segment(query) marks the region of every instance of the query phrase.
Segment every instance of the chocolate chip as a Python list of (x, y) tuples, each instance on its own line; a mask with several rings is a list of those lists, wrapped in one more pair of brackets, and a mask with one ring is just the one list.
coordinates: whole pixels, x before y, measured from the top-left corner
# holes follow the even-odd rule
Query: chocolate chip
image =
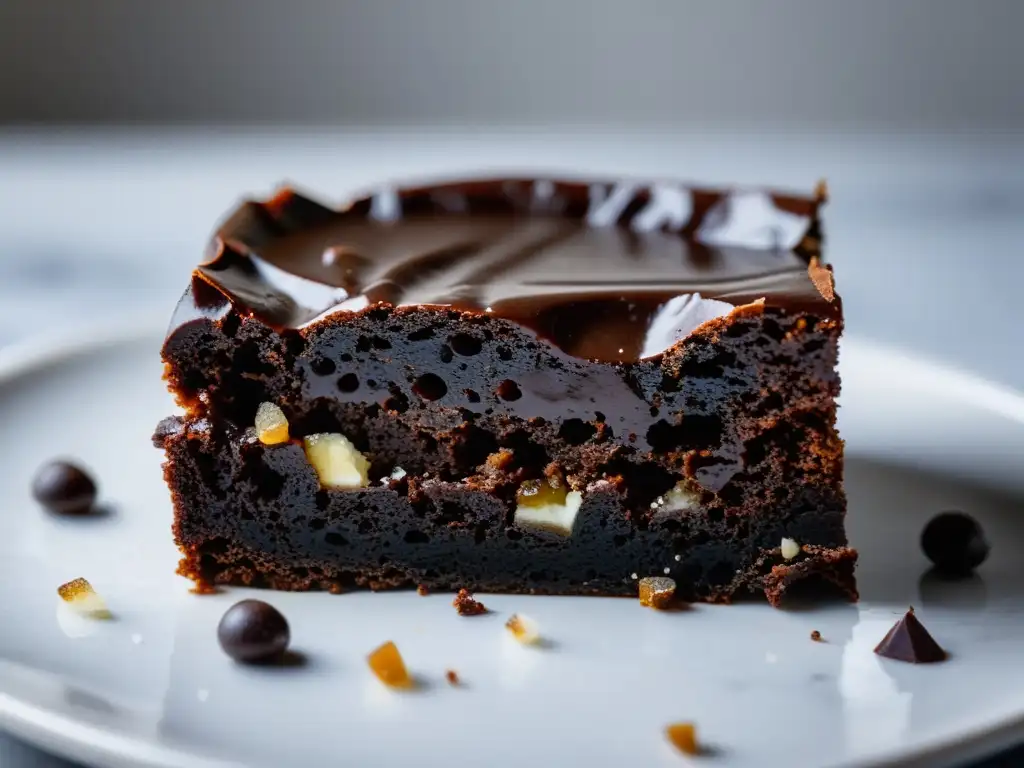
[(250, 663), (255, 662), (269, 661), (281, 656), (287, 648), (290, 640), (290, 630), (286, 619), (276, 608), (262, 601), (247, 599), (237, 603), (226, 612), (219, 623), (217, 633), (219, 643), (226, 654), (237, 661)]
[(921, 546), (926, 556), (932, 561), (939, 572), (948, 575), (967, 575), (988, 558), (990, 548), (979, 523), (967, 514), (957, 511), (948, 511), (936, 515), (925, 527), (921, 536)]
[(73, 464), (62, 461), (52, 461), (41, 467), (33, 478), (32, 489), (34, 498), (47, 509), (57, 514), (74, 515), (86, 514), (92, 509), (96, 499), (97, 490), (94, 481), (84, 470)]

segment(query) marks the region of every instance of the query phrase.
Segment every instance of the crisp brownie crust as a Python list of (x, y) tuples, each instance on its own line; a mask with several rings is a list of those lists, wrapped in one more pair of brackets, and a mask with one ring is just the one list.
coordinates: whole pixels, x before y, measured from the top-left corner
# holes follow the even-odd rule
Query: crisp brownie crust
[[(162, 422), (153, 440), (166, 451), (165, 473), (175, 506), (174, 534), (183, 554), (181, 572), (202, 583), (243, 583), (282, 589), (427, 588), (571, 594), (636, 594), (638, 576), (671, 574), (683, 598), (719, 601), (761, 593), (776, 605), (792, 586), (828, 585), (854, 599), (854, 552), (845, 547), (842, 443), (835, 431), (836, 359), (843, 318), (829, 270), (821, 265), (817, 200), (765, 195), (786, 217), (787, 248), (721, 238), (738, 227), (718, 209), (731, 201), (727, 194), (693, 191), (689, 218), (663, 205), (659, 219), (644, 213), (659, 198), (653, 187), (633, 191), (609, 226), (597, 226), (587, 213), (615, 195), (615, 187), (548, 181), (541, 206), (522, 196), (524, 182), (474, 183), (395, 192), (386, 222), (374, 222), (375, 196), (336, 213), (290, 193), (242, 208), (217, 235), (213, 259), (199, 268), (177, 312), (163, 350), (169, 384), (187, 413)], [(323, 432), (344, 434), (370, 463), (368, 488), (324, 488), (303, 449), (301, 437)], [(583, 496), (570, 536), (517, 522), (517, 490), (548, 476)], [(278, 445), (261, 444), (252, 425), (258, 405), (276, 403), (287, 417), (292, 440)], [(592, 271), (553, 287), (540, 278), (571, 274), (580, 258)], [(778, 545), (784, 536), (805, 545), (796, 559), (785, 561)]]

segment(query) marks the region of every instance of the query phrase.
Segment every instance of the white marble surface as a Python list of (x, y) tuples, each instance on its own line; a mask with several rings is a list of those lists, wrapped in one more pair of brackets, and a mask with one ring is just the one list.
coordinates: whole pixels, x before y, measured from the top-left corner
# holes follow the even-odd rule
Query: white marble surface
[[(386, 177), (497, 169), (586, 171), (684, 177), (713, 182), (772, 183), (808, 189), (820, 175), (828, 177), (834, 198), (827, 212), (828, 245), (851, 330), (949, 361), (1018, 387), (1024, 387), (1024, 358), (1018, 354), (1021, 319), (1019, 293), (1024, 273), (1024, 136), (680, 136), (559, 131), (517, 133), (433, 131), (323, 133), (311, 131), (229, 133), (224, 131), (121, 132), (0, 135), (0, 345), (39, 330), (51, 330), (110, 313), (147, 307), (168, 315), (214, 223), (243, 190), (262, 195), (286, 179), (338, 199), (351, 190)], [(0, 739), (0, 765), (18, 768), (68, 766), (10, 741)]]

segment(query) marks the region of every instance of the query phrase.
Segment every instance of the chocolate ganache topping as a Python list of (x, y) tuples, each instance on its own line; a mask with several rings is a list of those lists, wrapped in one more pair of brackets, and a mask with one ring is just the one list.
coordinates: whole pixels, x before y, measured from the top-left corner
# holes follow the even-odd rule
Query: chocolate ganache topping
[(328, 208), (286, 188), (266, 202), (246, 202), (223, 223), (213, 240), (208, 261), (198, 267), (172, 321), (171, 331), (198, 317), (218, 318), (232, 308), (274, 327), (301, 330), (339, 312), (360, 312), (381, 302), (395, 306), (446, 307), (487, 314), (517, 323), (578, 358), (628, 363), (658, 355), (701, 324), (751, 302), (827, 318), (840, 317), (839, 299), (831, 291), (831, 273), (819, 264), (821, 233), (818, 212), (825, 192), (806, 197), (756, 190), (714, 191), (670, 183), (499, 179), (467, 181), (406, 188), (387, 187), (338, 209)]

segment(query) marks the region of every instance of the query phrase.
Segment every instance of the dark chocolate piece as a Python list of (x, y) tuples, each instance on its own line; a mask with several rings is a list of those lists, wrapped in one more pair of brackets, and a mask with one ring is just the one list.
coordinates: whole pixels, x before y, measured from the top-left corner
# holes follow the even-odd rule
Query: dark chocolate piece
[(947, 659), (947, 654), (936, 642), (917, 618), (912, 607), (890, 630), (874, 650), (876, 654), (892, 659), (912, 663), (933, 663)]
[[(829, 269), (820, 265), (819, 200), (764, 192), (711, 192), (678, 185), (514, 180), (470, 182), (380, 192), (336, 212), (287, 191), (265, 204), (248, 203), (219, 230), (210, 261), (196, 270), (163, 347), (168, 382), (186, 413), (181, 422), (164, 423), (155, 439), (166, 451), (165, 474), (175, 503), (175, 538), (184, 553), (180, 571), (194, 579), (289, 589), (414, 587), (579, 594), (637, 594), (637, 573), (670, 576), (682, 600), (723, 600), (759, 592), (776, 605), (794, 585), (829, 584), (854, 599), (854, 552), (846, 547), (841, 441), (835, 430), (836, 358), (843, 317)], [(323, 488), (302, 447), (301, 438), (324, 431), (343, 434), (370, 464), (368, 488)], [(264, 401), (279, 406), (289, 422), (291, 441), (267, 447), (253, 434), (254, 415)], [(799, 561), (781, 562), (777, 542), (788, 535), (805, 545)], [(560, 491), (539, 496), (525, 492), (555, 480)], [(542, 511), (516, 514), (529, 500)]]
[(42, 466), (33, 479), (32, 490), (34, 498), (48, 510), (57, 514), (72, 515), (81, 515), (89, 513), (93, 509), (97, 493), (96, 484), (88, 473), (77, 465), (64, 461), (52, 461)]
[(933, 563), (937, 571), (946, 576), (963, 576), (969, 574), (986, 560), (990, 548), (980, 524), (972, 517), (959, 511), (948, 511), (939, 514), (931, 519), (922, 531), (921, 546), (925, 554)]
[(218, 626), (217, 634), (219, 643), (226, 654), (237, 661), (250, 663), (268, 661), (281, 657), (290, 643), (290, 629), (284, 616), (274, 607), (262, 601), (247, 599), (234, 604), (223, 616)]

